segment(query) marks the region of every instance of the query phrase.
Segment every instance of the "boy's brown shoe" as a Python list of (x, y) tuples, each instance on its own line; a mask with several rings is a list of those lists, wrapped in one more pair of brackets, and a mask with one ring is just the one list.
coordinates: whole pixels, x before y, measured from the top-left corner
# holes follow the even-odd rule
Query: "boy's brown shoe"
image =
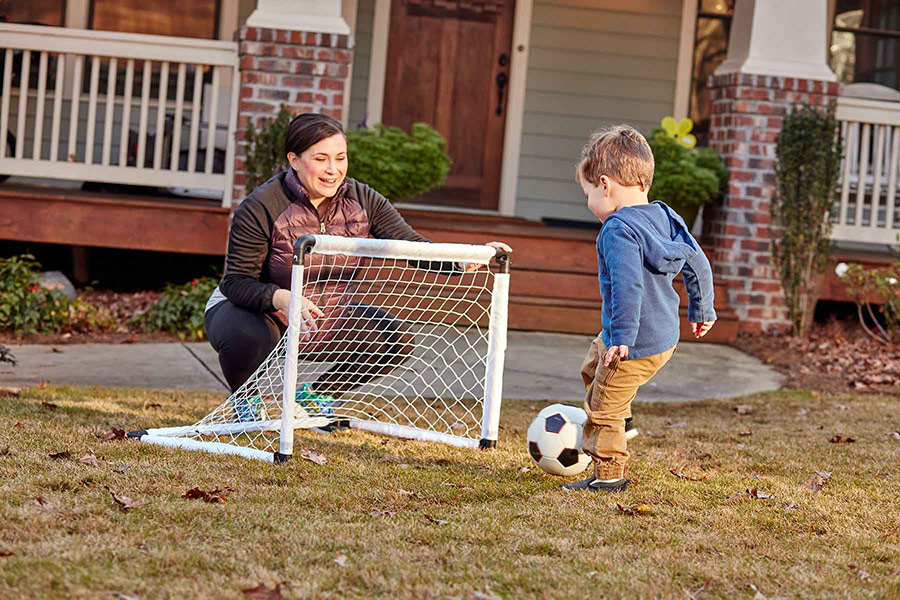
[(591, 477), (584, 480), (564, 484), (561, 488), (567, 491), (583, 491), (585, 490), (595, 492), (601, 491), (614, 492), (625, 490), (628, 481), (624, 478), (609, 482), (605, 482), (600, 480), (595, 477)]

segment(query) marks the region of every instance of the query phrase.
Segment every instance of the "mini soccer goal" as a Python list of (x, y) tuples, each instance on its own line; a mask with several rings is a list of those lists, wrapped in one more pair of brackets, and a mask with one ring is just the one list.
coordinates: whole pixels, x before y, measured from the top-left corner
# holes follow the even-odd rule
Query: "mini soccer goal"
[[(300, 237), (294, 247), (289, 318), (286, 333), (257, 371), (229, 398), (195, 425), (143, 430), (128, 434), (144, 442), (280, 462), (292, 456), (295, 430), (337, 424), (375, 433), (475, 448), (491, 448), (497, 444), (506, 340), (509, 277), (508, 255), (489, 246), (351, 238), (317, 235)], [(309, 301), (325, 314), (310, 320)]]

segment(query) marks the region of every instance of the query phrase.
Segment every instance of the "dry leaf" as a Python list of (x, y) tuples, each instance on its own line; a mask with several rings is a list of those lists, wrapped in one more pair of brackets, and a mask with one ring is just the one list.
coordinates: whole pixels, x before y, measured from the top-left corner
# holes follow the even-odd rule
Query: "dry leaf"
[(233, 491), (231, 488), (227, 487), (223, 489), (216, 488), (212, 490), (208, 491), (203, 490), (197, 487), (195, 487), (181, 494), (181, 498), (190, 499), (201, 499), (208, 503), (223, 503), (227, 501), (227, 494)]
[(118, 440), (124, 440), (126, 435), (125, 430), (112, 427), (108, 433), (101, 435), (95, 435), (103, 442)]
[(517, 473), (519, 474), (523, 474), (529, 472), (531, 469), (528, 467), (522, 467), (518, 469)]
[(64, 460), (71, 460), (71, 456), (69, 450), (49, 454), (49, 457), (53, 459)]
[(0, 397), (11, 397), (15, 398), (20, 396), (21, 388), (17, 387), (0, 387)]
[(92, 450), (89, 450), (84, 456), (79, 459), (80, 463), (90, 466), (97, 467), (101, 466), (100, 461), (97, 459)]
[(861, 569), (858, 572), (859, 577), (861, 581), (865, 581), (871, 579), (869, 574), (865, 571)]
[(471, 487), (464, 484), (449, 482), (445, 482), (440, 485), (454, 487), (458, 489), (463, 489)]
[(752, 488), (746, 488), (746, 492), (750, 497), (758, 499), (770, 499), (776, 496), (773, 494), (766, 494), (760, 491), (756, 487)]
[(25, 425), (20, 422), (16, 422), (13, 427), (17, 429), (24, 429), (25, 427)]
[(5, 557), (13, 556), (14, 553), (9, 551), (0, 551), (0, 558)]
[(162, 408), (162, 404), (154, 402), (153, 403), (149, 403), (144, 406), (145, 409), (149, 409)]
[(11, 454), (9, 446), (7, 446), (2, 449), (0, 449), (0, 456), (7, 456)]
[(640, 504), (632, 506), (625, 506), (619, 503), (616, 503), (616, 508), (621, 512), (633, 516), (645, 516), (654, 514), (653, 508), (646, 504)]
[(686, 422), (679, 422), (677, 423), (673, 423), (667, 424), (667, 427), (672, 428), (682, 428), (687, 426), (689, 424)]
[(671, 468), (673, 469), (669, 469), (670, 473), (679, 478), (689, 481), (704, 481), (708, 478), (706, 475), (699, 477), (694, 477), (688, 476), (683, 473), (681, 469)]
[(738, 415), (745, 415), (753, 413), (753, 405), (736, 405), (734, 408)]
[(34, 499), (40, 507), (45, 511), (51, 513), (56, 512), (55, 506), (47, 501), (41, 496), (39, 496)]
[(273, 588), (269, 588), (262, 584), (259, 585), (253, 588), (242, 590), (242, 594), (247, 597), (259, 600), (284, 600), (284, 596), (282, 595), (280, 590), (281, 584), (279, 583)]
[(397, 513), (393, 511), (374, 509), (368, 514), (373, 517), (388, 517), (392, 516)]
[(122, 464), (124, 465), (120, 465), (113, 470), (117, 473), (123, 473), (130, 468), (130, 465), (126, 465)]
[(806, 408), (801, 408), (797, 410), (797, 416), (805, 416), (809, 414), (810, 413), (810, 409)]
[(473, 592), (472, 600), (500, 600), (500, 597), (491, 593), (480, 592), (476, 591), (477, 592)]
[(345, 567), (348, 560), (347, 556), (343, 554), (339, 554), (335, 559), (334, 562), (338, 564), (341, 567)]
[(139, 600), (139, 596), (125, 593), (121, 592), (112, 592), (113, 596), (121, 600)]
[(767, 600), (766, 596), (763, 595), (759, 590), (756, 585), (750, 584), (749, 586), (755, 593), (753, 600)]
[(684, 591), (688, 599), (689, 600), (696, 600), (702, 592), (706, 590), (709, 587), (711, 579), (707, 579), (699, 588), (693, 591), (685, 590)]
[(742, 436), (752, 436), (752, 429), (747, 429), (749, 430), (741, 431), (740, 430), (739, 435)]
[(436, 519), (427, 514), (424, 514), (425, 519), (429, 521), (431, 523), (439, 525), (443, 525), (448, 524), (448, 521), (444, 520)]
[(827, 441), (831, 443), (854, 443), (856, 442), (855, 438), (851, 437), (847, 437), (845, 438), (839, 435), (835, 435)]
[(900, 431), (893, 431), (889, 433), (888, 432), (888, 436), (896, 440), (900, 440)]
[(300, 454), (301, 458), (305, 459), (319, 465), (323, 465), (327, 463), (327, 458), (316, 451), (312, 449), (303, 449)]
[(115, 503), (119, 505), (122, 509), (124, 511), (141, 507), (147, 504), (146, 502), (141, 502), (133, 500), (126, 496), (118, 496), (107, 486), (103, 486), (110, 494)]
[(49, 380), (46, 380), (41, 383), (34, 385), (35, 389), (44, 389), (48, 387), (49, 387)]
[(58, 408), (58, 405), (55, 404), (50, 402), (45, 401), (41, 401), (41, 406), (54, 410)]
[(827, 479), (818, 474), (811, 476), (809, 480), (803, 484), (803, 487), (810, 490), (814, 492), (820, 491), (824, 486), (827, 481)]
[(840, 410), (848, 410), (850, 406), (842, 404), (838, 404), (837, 407)]

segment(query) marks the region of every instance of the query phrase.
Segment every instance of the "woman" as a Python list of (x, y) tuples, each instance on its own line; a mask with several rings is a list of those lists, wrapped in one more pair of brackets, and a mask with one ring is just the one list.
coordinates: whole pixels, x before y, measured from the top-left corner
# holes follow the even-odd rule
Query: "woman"
[[(286, 331), (290, 296), (291, 263), (294, 240), (307, 233), (429, 242), (415, 231), (403, 219), (386, 198), (365, 184), (346, 178), (348, 165), (346, 136), (339, 121), (325, 115), (308, 113), (295, 116), (289, 125), (285, 140), (285, 153), (290, 166), (254, 190), (235, 210), (229, 237), (224, 277), (206, 305), (205, 325), (208, 338), (219, 356), (220, 365), (232, 392), (236, 391), (268, 356)], [(300, 358), (312, 357), (316, 360), (337, 363), (310, 386), (303, 386), (298, 397), (312, 399), (338, 396), (392, 370), (404, 361), (412, 350), (412, 338), (400, 320), (381, 309), (347, 301), (354, 291), (352, 280), (359, 265), (356, 258), (331, 256), (327, 265), (315, 260), (306, 268), (302, 313)], [(510, 252), (511, 248), (499, 242), (490, 242), (491, 246)], [(340, 333), (344, 331), (353, 331), (352, 339)]]

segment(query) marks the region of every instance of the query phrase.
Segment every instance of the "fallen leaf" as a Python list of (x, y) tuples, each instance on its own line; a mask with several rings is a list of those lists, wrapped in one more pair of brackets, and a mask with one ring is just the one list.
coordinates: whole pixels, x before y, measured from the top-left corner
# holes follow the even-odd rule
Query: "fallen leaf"
[(734, 408), (738, 415), (746, 415), (752, 413), (754, 407), (751, 405), (736, 405)]
[(94, 434), (99, 438), (101, 442), (104, 442), (118, 440), (124, 440), (126, 435), (125, 430), (112, 427), (108, 433), (100, 435), (101, 434)]
[(35, 500), (42, 510), (48, 513), (56, 513), (58, 512), (55, 506), (49, 502), (41, 496), (37, 496)]
[(55, 404), (50, 402), (45, 401), (41, 401), (41, 406), (54, 410), (58, 408), (58, 405)]
[(654, 514), (653, 508), (646, 504), (640, 504), (632, 506), (625, 506), (619, 503), (616, 503), (616, 508), (621, 512), (633, 516), (646, 516)]
[(443, 525), (448, 524), (448, 521), (444, 520), (436, 519), (432, 517), (426, 513), (427, 514), (424, 514), (425, 519), (429, 521), (431, 523), (439, 525)]
[(517, 473), (520, 474), (526, 473), (530, 471), (531, 469), (528, 467), (522, 467), (518, 469)]
[(393, 511), (374, 509), (368, 514), (373, 517), (388, 517), (392, 516), (397, 513)]
[(757, 481), (762, 481), (763, 477), (759, 474), (755, 472), (752, 472), (750, 476), (753, 479)]
[(896, 440), (900, 440), (900, 431), (893, 431), (888, 433), (888, 436)]
[(500, 600), (500, 597), (491, 593), (487, 593), (481, 592), (475, 591), (477, 592), (473, 592), (472, 600)]
[(121, 600), (139, 600), (139, 596), (125, 593), (121, 592), (112, 592), (113, 596)]
[(753, 600), (767, 600), (766, 596), (763, 595), (759, 590), (756, 585), (752, 584), (748, 585), (755, 593)]
[(9, 551), (0, 551), (0, 557), (6, 557), (13, 556), (14, 553)]
[(162, 408), (162, 404), (153, 402), (154, 403), (149, 403), (144, 406), (145, 409), (149, 409)]
[(348, 560), (347, 556), (343, 554), (339, 554), (335, 559), (334, 562), (338, 564), (341, 567), (345, 567)]
[(855, 438), (851, 437), (847, 437), (845, 438), (840, 435), (835, 435), (827, 441), (831, 443), (854, 443), (856, 442)]
[(13, 427), (17, 429), (24, 429), (25, 427), (25, 425), (20, 422), (16, 422)]
[(865, 581), (871, 579), (869, 574), (865, 571), (861, 569), (858, 572), (859, 577), (861, 581)]
[(71, 460), (71, 456), (69, 450), (59, 452), (55, 453), (48, 454), (50, 458), (60, 460)]
[(91, 449), (84, 456), (79, 459), (80, 463), (90, 466), (97, 467), (102, 466)]
[(668, 471), (675, 476), (681, 479), (698, 482), (699, 481), (704, 481), (708, 478), (706, 475), (699, 477), (693, 477), (685, 475), (680, 469), (673, 468)]
[(840, 410), (848, 410), (850, 406), (842, 404), (838, 404), (837, 407)]
[(9, 446), (7, 446), (2, 449), (0, 449), (0, 456), (6, 456), (10, 455), (10, 450)]
[(21, 388), (17, 387), (0, 387), (0, 397), (11, 397), (15, 398), (20, 396)]
[(680, 428), (685, 427), (689, 424), (686, 422), (679, 422), (677, 423), (673, 423), (667, 424), (667, 427), (672, 428)]
[(686, 595), (689, 600), (696, 600), (700, 594), (708, 588), (711, 580), (707, 579), (698, 589), (692, 591), (688, 590), (684, 590)]
[(327, 458), (323, 455), (312, 449), (303, 449), (300, 454), (301, 458), (305, 459), (319, 465), (323, 465), (327, 463)]
[(223, 503), (227, 501), (227, 494), (234, 490), (228, 487), (222, 489), (216, 488), (212, 490), (208, 491), (203, 490), (198, 487), (195, 487), (181, 494), (181, 498), (190, 499), (201, 499), (208, 503)]
[(746, 488), (746, 492), (750, 497), (758, 499), (770, 499), (776, 496), (773, 494), (766, 494), (758, 490), (755, 486), (754, 488)]
[(123, 511), (127, 511), (131, 509), (135, 509), (146, 505), (147, 503), (133, 500), (126, 496), (118, 496), (107, 486), (103, 486), (110, 494), (115, 503), (121, 507)]
[(749, 429), (745, 431), (740, 431), (739, 434), (741, 436), (752, 436), (752, 429)]
[(811, 476), (809, 480), (802, 485), (803, 487), (812, 491), (817, 492), (821, 490), (824, 486), (828, 480), (828, 479), (817, 473), (817, 474)]
[(123, 473), (130, 468), (130, 465), (126, 465), (122, 464), (124, 465), (120, 465), (113, 470), (117, 473)]
[(810, 409), (806, 408), (801, 408), (797, 410), (797, 416), (805, 416), (809, 414), (810, 413)]
[(463, 489), (471, 487), (461, 483), (445, 482), (441, 484), (444, 486), (454, 487), (458, 489)]
[(273, 588), (269, 588), (262, 584), (259, 585), (253, 588), (242, 590), (242, 594), (247, 597), (262, 600), (284, 600), (284, 596), (282, 595), (280, 590), (281, 584), (279, 583)]

